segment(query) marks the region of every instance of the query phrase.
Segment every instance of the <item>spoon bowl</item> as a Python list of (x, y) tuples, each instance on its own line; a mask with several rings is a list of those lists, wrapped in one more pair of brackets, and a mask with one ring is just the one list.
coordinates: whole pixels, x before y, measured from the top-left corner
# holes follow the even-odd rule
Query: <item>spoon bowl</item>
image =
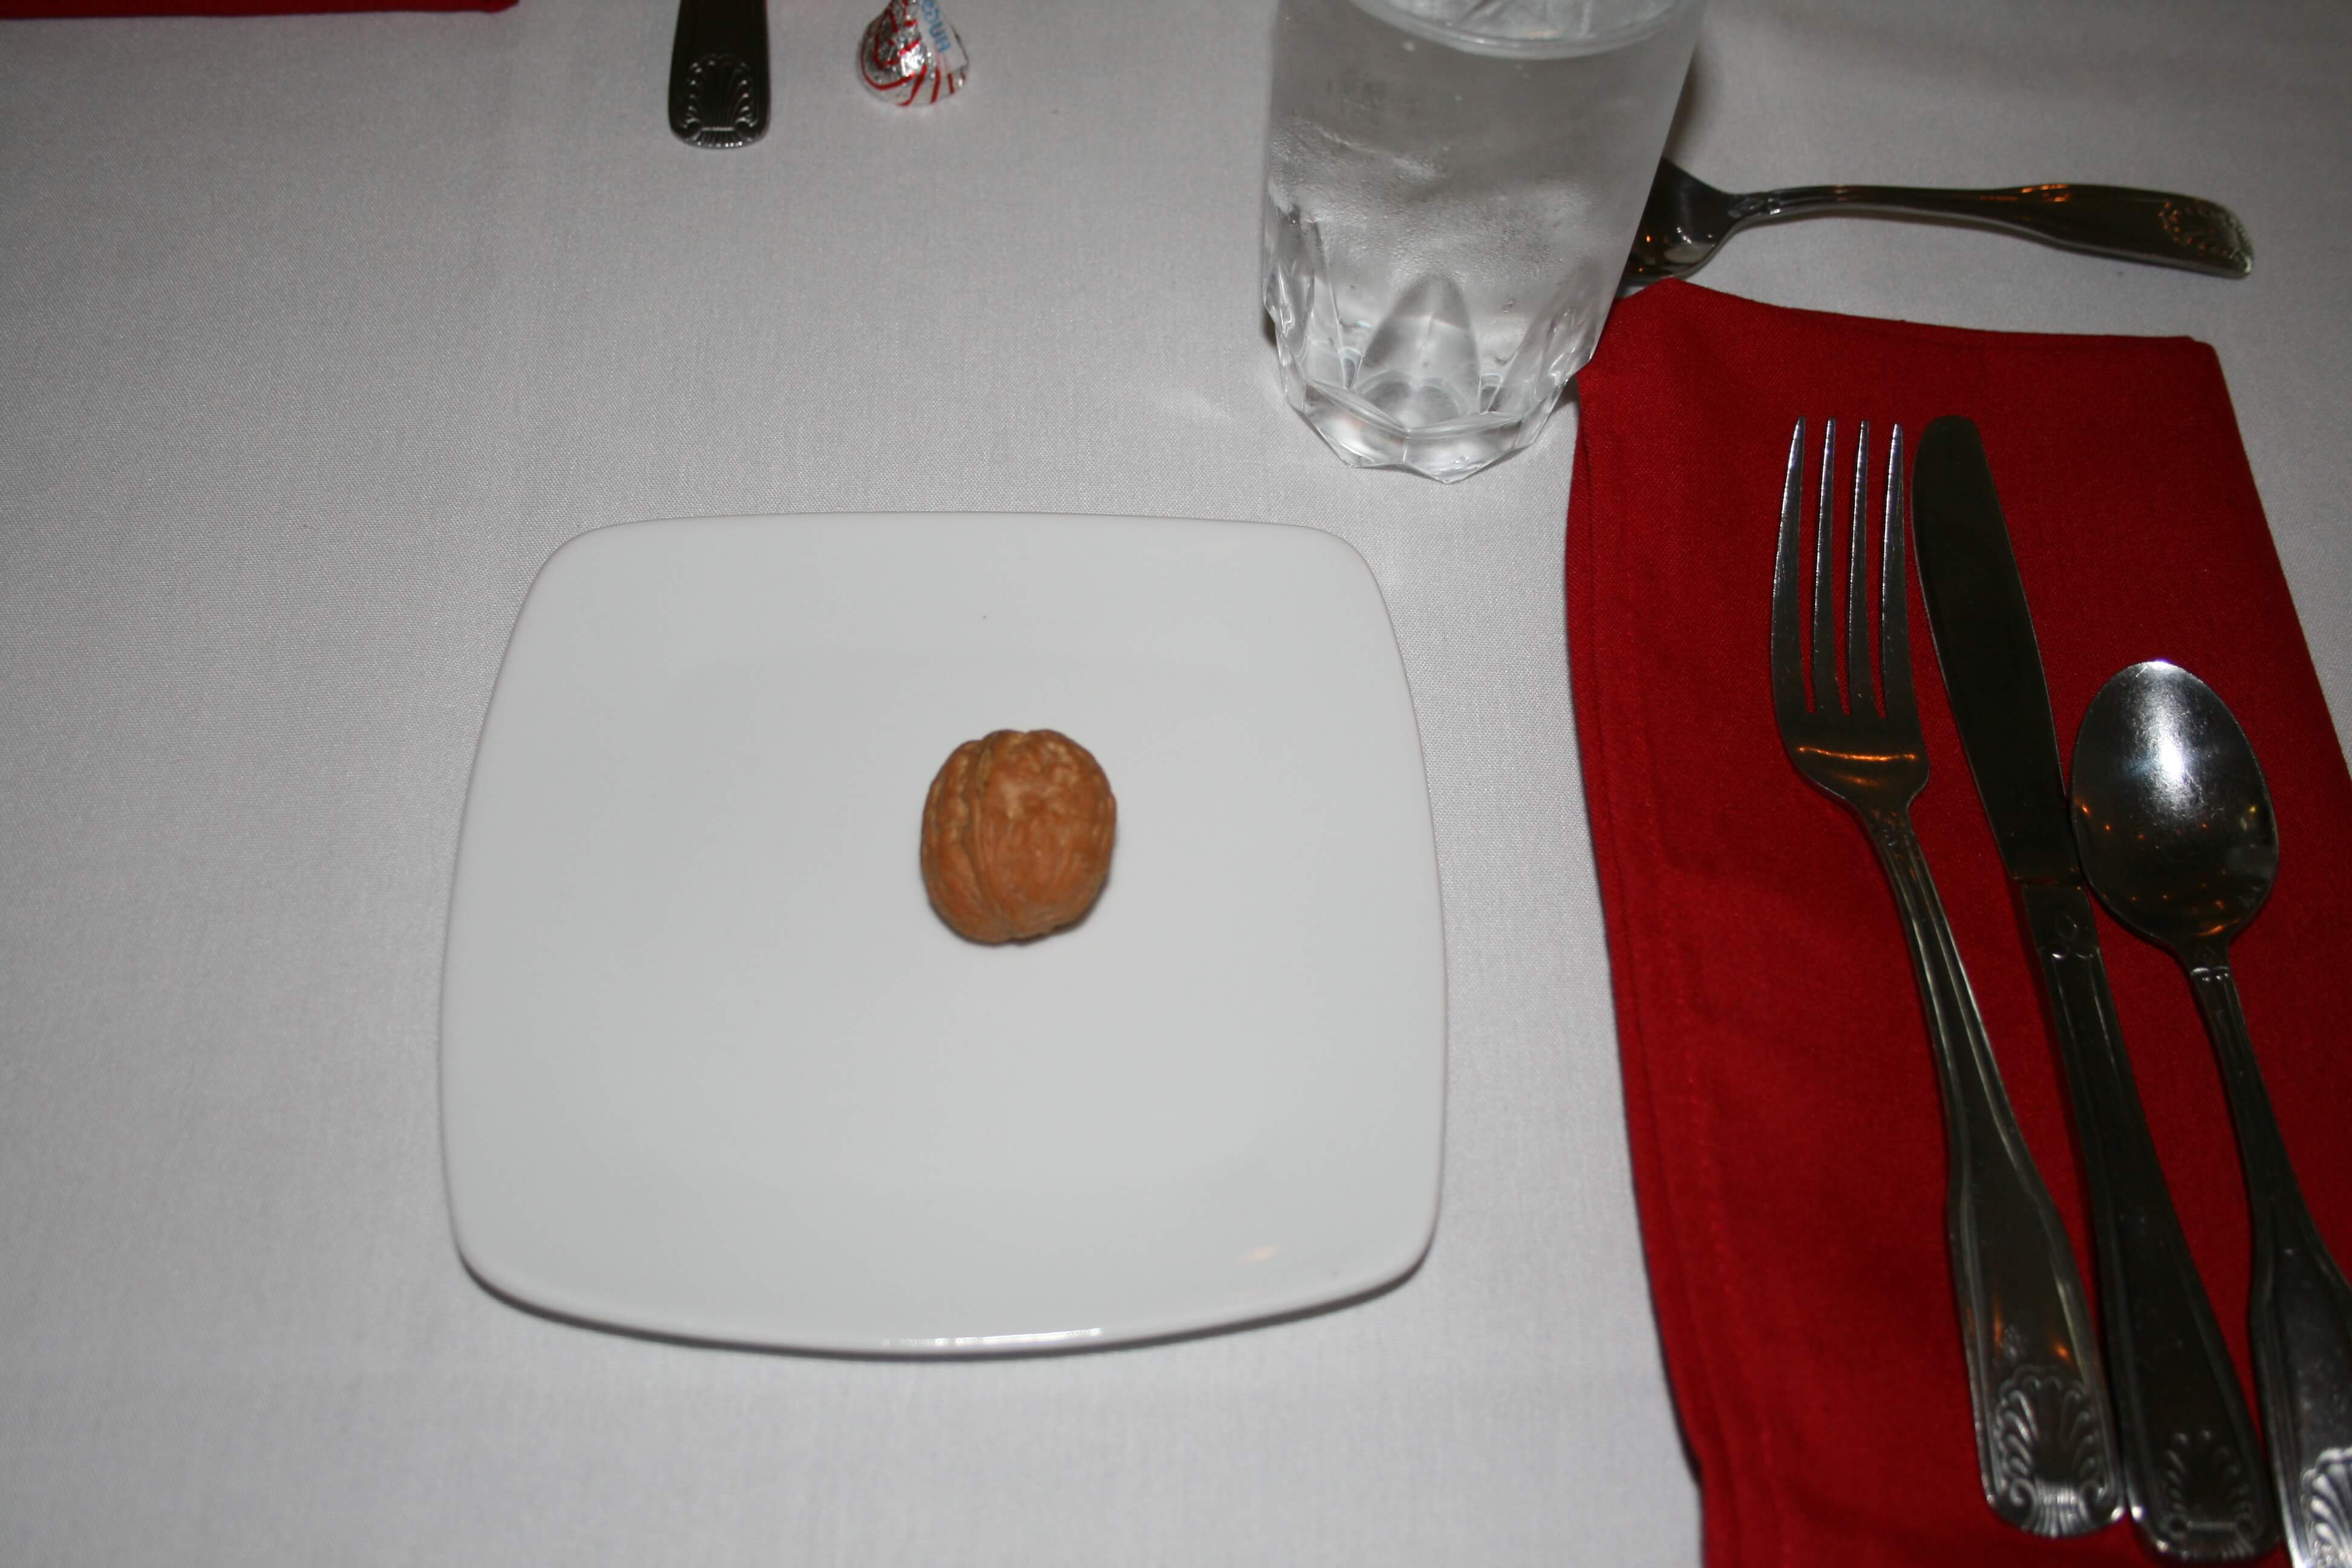
[(2088, 710), (2075, 743), (2074, 779), (2074, 827), (2086, 875), (2118, 918), (2149, 941), (2201, 962), (2214, 960), (2266, 902), (2278, 867), (2279, 839), (2270, 796), (2253, 749), (2230, 710), (2199, 678), (2166, 661), (2133, 665), (2109, 681)]

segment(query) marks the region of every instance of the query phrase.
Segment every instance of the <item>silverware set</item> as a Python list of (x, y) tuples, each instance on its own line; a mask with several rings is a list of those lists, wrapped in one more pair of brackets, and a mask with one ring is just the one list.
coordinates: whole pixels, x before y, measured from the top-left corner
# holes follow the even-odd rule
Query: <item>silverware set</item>
[[(2163, 1556), (2197, 1562), (2252, 1558), (2284, 1535), (2296, 1568), (2352, 1564), (2352, 1296), (2305, 1210), (2260, 1079), (2227, 960), (2228, 942), (2262, 906), (2277, 860), (2277, 832), (2258, 762), (2227, 708), (2191, 674), (2162, 662), (2136, 665), (2109, 681), (2083, 721), (2068, 794), (2030, 613), (1978, 430), (1955, 417), (1927, 426), (1906, 487), (1902, 431), (1886, 441), (1874, 612), (1869, 567), (1872, 435), (1859, 429), (1844, 497), (1835, 421), (1822, 428), (1811, 567), (1803, 559), (1807, 422), (1798, 420), (1787, 457), (1772, 589), (1770, 686), (1781, 741), (1798, 773), (1853, 811), (1895, 893), (1942, 1087), (1948, 1144), (1947, 1227), (1985, 1499), (2008, 1523), (2045, 1537), (2089, 1534), (2129, 1511), (2146, 1542)], [(2066, 1235), (2012, 1117), (1960, 957), (1908, 815), (1929, 773), (1913, 696), (1907, 622), (1906, 531), (1915, 533), (1924, 598), (1962, 745), (2040, 963), (2081, 1146), (2101, 1289), (2101, 1335), (2094, 1336)], [(2267, 1463), (2175, 1214), (2138, 1100), (2100, 955), (2092, 890), (2131, 929), (2180, 958), (2221, 1059), (2252, 1209), (2255, 1258), (2251, 1327)], [(1842, 608), (1835, 540), (1846, 535)]]
[[(2115, 1520), (2122, 1505), (2095, 1342), (2064, 1230), (2012, 1116), (1964, 967), (1908, 812), (1929, 772), (1912, 691), (1907, 626), (1902, 434), (1898, 427), (1887, 445), (1878, 634), (1880, 679), (1872, 680), (1867, 556), (1869, 426), (1859, 430), (1852, 486), (1843, 660), (1839, 659), (1834, 579), (1836, 424), (1823, 426), (1814, 560), (1808, 574), (1800, 552), (1806, 427), (1800, 420), (1790, 446), (1773, 581), (1771, 662), (1773, 701), (1784, 745), (1798, 772), (1854, 812), (1895, 893), (1939, 1074), (1948, 1140), (1947, 1231), (1976, 1422), (1980, 1478), (1988, 1502), (2003, 1520), (2036, 1534), (2074, 1536)], [(1811, 641), (1810, 692), (1801, 643)], [(1809, 580), (1811, 637), (1803, 637)]]
[(2099, 1269), (2104, 1331), (2130, 1511), (2153, 1545), (2168, 1554), (2199, 1561), (2253, 1556), (2275, 1533), (2259, 1483), (2262, 1463), (2240, 1388), (2178, 1222), (2138, 1100), (2105, 973), (2084, 867), (2076, 847), (2039, 648), (1989, 466), (1973, 424), (1952, 418), (1931, 424), (1922, 439), (1916, 480), (1915, 521), (1924, 595), (1962, 746), (2038, 958), (2074, 1110)]

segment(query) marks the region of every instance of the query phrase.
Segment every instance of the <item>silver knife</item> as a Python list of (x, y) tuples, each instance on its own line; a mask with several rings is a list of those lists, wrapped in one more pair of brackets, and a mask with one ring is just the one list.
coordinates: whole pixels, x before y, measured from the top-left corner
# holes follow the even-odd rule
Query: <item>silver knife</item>
[(2252, 1558), (2276, 1542), (2278, 1522), (2242, 1391), (2186, 1245), (2145, 1121), (2117, 1025), (2072, 826), (2045, 679), (2024, 592), (1979, 435), (1972, 421), (1948, 416), (1929, 424), (1917, 448), (1913, 484), (1915, 543), (1935, 645), (1966, 756), (2037, 954), (2067, 1075), (2090, 1200), (2107, 1363), (2131, 1515), (2147, 1543), (2168, 1557), (2198, 1562)]

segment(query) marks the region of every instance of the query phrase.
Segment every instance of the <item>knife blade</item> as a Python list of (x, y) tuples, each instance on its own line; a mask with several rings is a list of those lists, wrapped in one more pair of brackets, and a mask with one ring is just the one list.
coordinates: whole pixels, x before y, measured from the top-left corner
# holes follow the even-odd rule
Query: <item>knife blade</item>
[(1917, 448), (1912, 486), (1916, 552), (1937, 654), (1966, 757), (2035, 952), (2066, 1074), (2090, 1199), (2105, 1345), (2130, 1510), (2140, 1533), (2161, 1553), (2196, 1562), (2257, 1556), (2277, 1540), (2277, 1521), (2245, 1400), (2175, 1215), (2124, 1051), (2072, 827), (2053, 713), (2029, 605), (1980, 434), (1969, 419), (1946, 416), (1928, 425)]

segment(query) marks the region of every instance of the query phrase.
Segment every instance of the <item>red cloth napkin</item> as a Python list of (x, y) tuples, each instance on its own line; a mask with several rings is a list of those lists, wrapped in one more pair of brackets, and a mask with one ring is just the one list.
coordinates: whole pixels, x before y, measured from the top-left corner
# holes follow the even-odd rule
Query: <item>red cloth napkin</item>
[(313, 14), (403, 10), (451, 11), (496, 11), (509, 7), (516, 0), (0, 0), (0, 19), (78, 18), (169, 16), (234, 16), (283, 14)]
[[(1681, 1421), (1702, 1485), (1708, 1568), (2151, 1563), (2126, 1521), (2084, 1541), (2041, 1542), (1998, 1522), (1982, 1501), (1944, 1235), (1945, 1151), (1932, 1061), (1891, 895), (1853, 817), (1793, 772), (1776, 733), (1767, 688), (1769, 590), (1785, 452), (1798, 416), (1901, 423), (1913, 438), (1936, 416), (1963, 413), (1980, 426), (2036, 621), (2063, 755), (2105, 678), (2136, 660), (2166, 657), (2200, 675), (2230, 704), (2262, 755), (2284, 838), (2274, 895), (2233, 952), (2258, 1056), (2311, 1205), (2339, 1261), (2352, 1261), (2352, 1045), (2342, 1026), (2352, 942), (2352, 781), (2300, 632), (2212, 351), (2193, 341), (1995, 334), (1771, 308), (1670, 282), (1622, 303), (1585, 373), (1566, 563), (1569, 638), (1583, 774), (1608, 931), (1634, 1172), (1654, 1304)], [(2081, 1181), (2032, 960), (1955, 733), (1915, 584), (1915, 679), (1933, 772), (1915, 815), (2021, 1125), (2091, 1276)], [(2249, 1223), (2220, 1079), (2186, 983), (2173, 962), (2103, 915), (2101, 934), (2131, 1062), (2180, 1216), (2248, 1393)]]

